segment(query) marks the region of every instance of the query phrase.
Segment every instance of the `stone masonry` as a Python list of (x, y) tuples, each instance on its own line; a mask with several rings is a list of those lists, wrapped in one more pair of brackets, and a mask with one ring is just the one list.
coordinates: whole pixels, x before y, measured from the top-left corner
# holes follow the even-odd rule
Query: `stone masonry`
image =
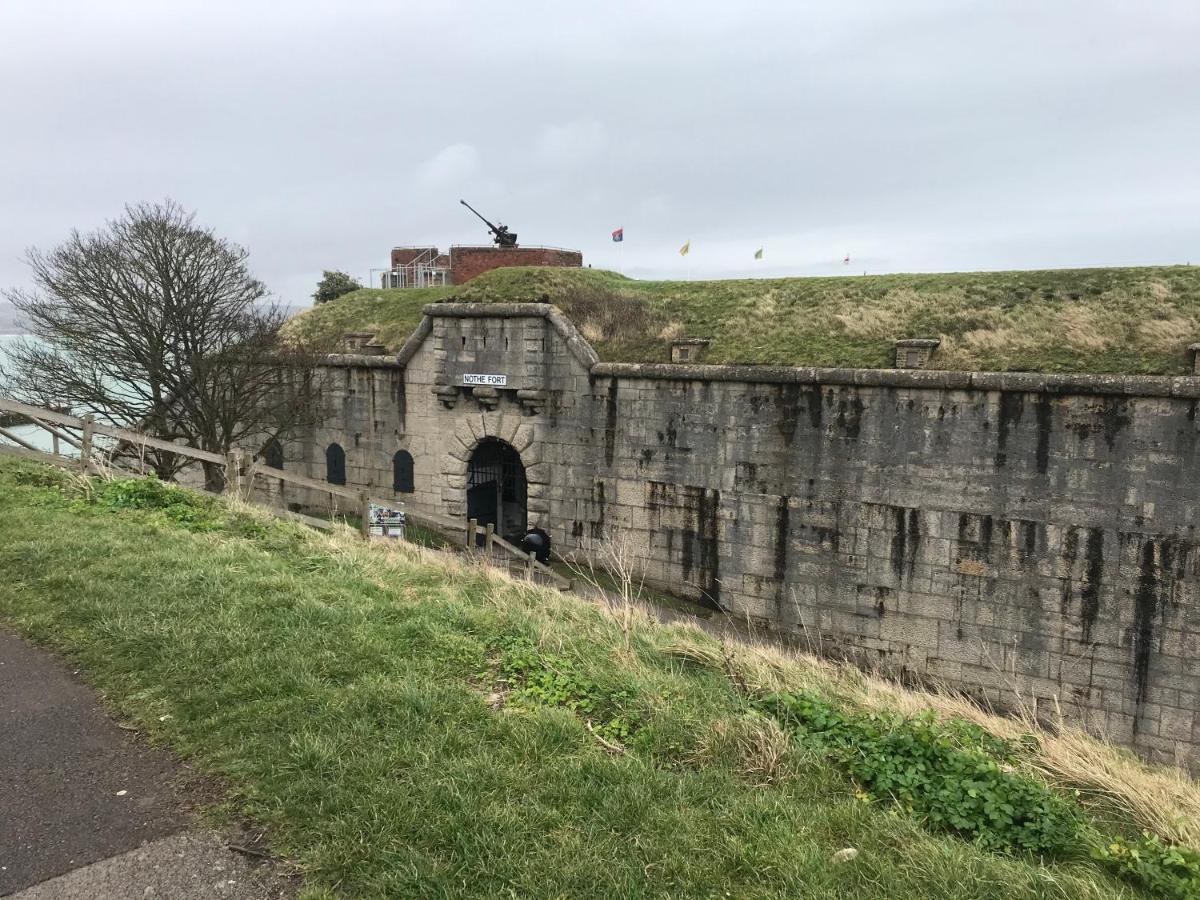
[[(394, 454), (404, 449), (414, 457), (414, 492), (396, 498), (418, 515), (463, 518), (470, 457), (481, 439), (499, 438), (518, 450), (527, 473), (529, 522), (547, 528), (560, 551), (585, 553), (614, 529), (632, 532), (648, 581), (731, 613), (820, 641), (822, 648), (872, 666), (944, 682), (1003, 707), (1018, 702), (1056, 712), (1154, 758), (1200, 768), (1200, 679), (1193, 664), (1200, 649), (1200, 584), (1195, 473), (1200, 465), (1200, 379), (600, 363), (570, 322), (549, 304), (437, 304), (397, 356), (332, 356), (324, 369), (327, 423), (289, 453), (315, 478), (324, 478), (324, 449), (335, 441), (345, 449), (348, 484), (389, 492)], [(504, 386), (464, 385), (472, 372), (504, 375)]]

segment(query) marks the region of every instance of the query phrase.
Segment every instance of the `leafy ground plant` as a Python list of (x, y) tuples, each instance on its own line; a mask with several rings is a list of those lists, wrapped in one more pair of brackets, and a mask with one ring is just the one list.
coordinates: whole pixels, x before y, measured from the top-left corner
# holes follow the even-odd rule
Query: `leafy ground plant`
[(1070, 798), (1053, 792), (1044, 782), (1013, 767), (1021, 750), (962, 720), (943, 721), (930, 712), (912, 716), (875, 712), (850, 713), (819, 697), (802, 693), (773, 693), (759, 699), (758, 705), (804, 742), (827, 753), (874, 799), (892, 801), (933, 829), (949, 831), (988, 849), (1062, 857), (1086, 852), (1112, 870), (1160, 897), (1183, 900), (1200, 896), (1200, 854), (1191, 848), (1167, 845), (1156, 836), (1145, 833), (1141, 840), (1105, 839)]

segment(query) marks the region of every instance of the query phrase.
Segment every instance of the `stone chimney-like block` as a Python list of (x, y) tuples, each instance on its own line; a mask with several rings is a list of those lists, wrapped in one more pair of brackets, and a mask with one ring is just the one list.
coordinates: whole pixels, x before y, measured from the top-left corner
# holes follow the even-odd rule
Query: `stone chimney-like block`
[(704, 355), (710, 343), (709, 339), (694, 338), (696, 339), (679, 339), (670, 342), (670, 358), (672, 363), (690, 364), (698, 362)]
[(347, 332), (343, 334), (343, 341), (346, 351), (350, 353), (360, 353), (366, 346), (372, 342), (375, 336), (375, 332), (361, 331)]
[(940, 343), (939, 339), (900, 339), (895, 342), (895, 368), (908, 369), (921, 369), (928, 368), (929, 360), (931, 356)]

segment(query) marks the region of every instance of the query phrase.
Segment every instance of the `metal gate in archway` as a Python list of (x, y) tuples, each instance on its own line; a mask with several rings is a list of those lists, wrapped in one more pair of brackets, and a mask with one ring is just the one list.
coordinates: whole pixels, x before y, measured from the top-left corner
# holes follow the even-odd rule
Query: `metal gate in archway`
[(481, 527), (492, 524), (496, 532), (507, 540), (518, 544), (527, 529), (527, 485), (525, 469), (518, 452), (506, 442), (493, 438), (486, 438), (476, 446), (468, 466), (467, 503), (467, 518), (476, 520)]

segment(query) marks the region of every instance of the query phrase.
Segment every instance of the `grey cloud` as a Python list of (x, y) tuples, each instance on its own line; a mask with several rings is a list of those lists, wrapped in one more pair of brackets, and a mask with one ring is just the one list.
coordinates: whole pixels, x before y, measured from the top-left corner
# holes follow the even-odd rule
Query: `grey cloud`
[[(199, 211), (201, 220), (249, 246), (257, 272), (288, 302), (304, 302), (322, 268), (344, 268), (364, 278), (394, 244), (486, 241), (486, 233), (456, 201), (462, 196), (533, 243), (579, 247), (591, 263), (661, 277), (862, 271), (930, 270), (1200, 261), (1200, 170), (1192, 159), (1200, 138), (1200, 6), (1189, 0), (1140, 3), (1019, 0), (820, 3), (609, 2), (496, 4), (296, 1), (288, 5), (196, 0), (38, 3), (18, 0), (0, 6), (0, 80), (19, 89), (0, 92), (0, 285), (23, 283), (22, 249), (54, 244), (73, 227), (92, 228), (130, 201), (171, 197)], [(627, 230), (620, 249), (607, 236), (619, 225)], [(683, 260), (676, 249), (690, 237), (693, 253)], [(767, 249), (760, 267), (749, 258), (760, 245)]]

